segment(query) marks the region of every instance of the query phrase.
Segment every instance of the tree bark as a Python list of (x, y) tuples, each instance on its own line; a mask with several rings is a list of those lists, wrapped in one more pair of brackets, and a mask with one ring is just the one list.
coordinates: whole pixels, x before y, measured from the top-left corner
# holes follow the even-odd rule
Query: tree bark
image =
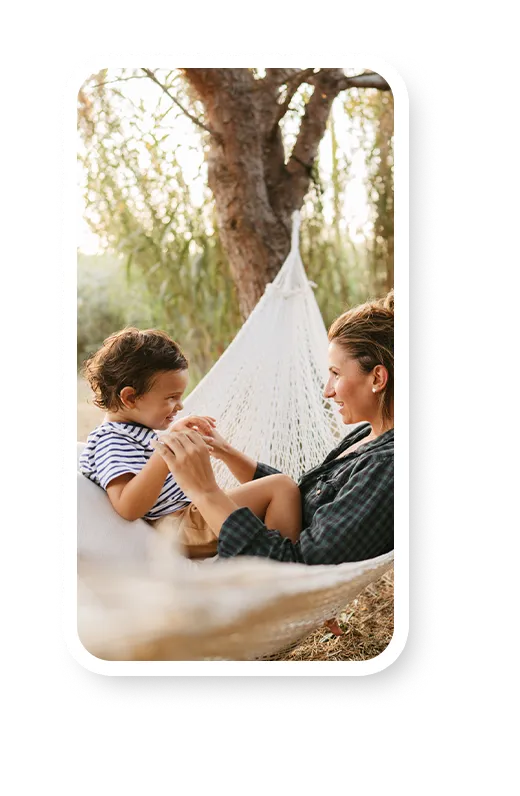
[[(209, 131), (208, 182), (215, 199), (217, 223), (223, 246), (228, 256), (238, 295), (240, 310), (244, 319), (248, 316), (281, 266), (290, 249), (292, 212), (300, 208), (310, 185), (313, 167), (333, 101), (340, 91), (356, 85), (389, 90), (389, 86), (378, 74), (368, 73), (352, 78), (347, 78), (341, 69), (267, 69), (265, 79), (256, 79), (250, 69), (182, 69), (185, 77), (199, 96), (205, 111), (204, 125)], [(303, 81), (308, 83), (315, 89), (306, 107), (294, 148), (286, 164), (279, 122), (288, 108), (292, 97)], [(281, 101), (280, 86), (285, 86), (285, 98)]]

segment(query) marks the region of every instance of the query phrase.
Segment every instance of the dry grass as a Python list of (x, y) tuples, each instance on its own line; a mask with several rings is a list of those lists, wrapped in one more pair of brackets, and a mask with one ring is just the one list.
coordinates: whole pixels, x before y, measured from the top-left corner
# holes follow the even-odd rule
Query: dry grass
[[(293, 661), (316, 660), (347, 661), (371, 659), (380, 654), (386, 647), (392, 638), (394, 625), (393, 574), (392, 570), (370, 585), (338, 615), (338, 622), (345, 635), (335, 637), (327, 628), (322, 627), (297, 644), (274, 656), (270, 656), (268, 660), (289, 660)], [(78, 399), (77, 406), (78, 440), (85, 441), (90, 431), (103, 420), (104, 412), (91, 404), (91, 392), (89, 386), (82, 379), (78, 378)]]
[(369, 585), (363, 592), (338, 615), (338, 623), (344, 634), (336, 637), (325, 627), (321, 627), (301, 642), (269, 658), (269, 660), (313, 661), (321, 660), (334, 661), (353, 661), (366, 660), (376, 657), (387, 647), (392, 638), (394, 626), (394, 578), (392, 569), (374, 583)]

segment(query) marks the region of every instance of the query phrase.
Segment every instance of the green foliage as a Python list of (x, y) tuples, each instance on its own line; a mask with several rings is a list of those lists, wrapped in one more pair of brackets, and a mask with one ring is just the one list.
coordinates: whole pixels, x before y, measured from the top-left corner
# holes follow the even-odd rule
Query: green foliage
[(313, 202), (307, 201), (302, 209), (301, 239), (300, 244), (301, 254), (309, 279), (317, 284), (315, 296), (327, 328), (337, 316), (351, 306), (366, 300), (371, 293), (367, 269), (367, 251), (365, 246), (357, 246), (342, 237), (338, 237), (334, 228), (326, 225), (323, 215), (323, 206), (318, 196)]
[[(302, 221), (300, 245), (302, 257), (309, 279), (317, 284), (315, 295), (326, 326), (330, 325), (334, 319), (348, 307), (364, 301), (371, 295), (372, 289), (368, 267), (368, 249), (365, 241), (354, 244), (343, 226), (343, 215), (344, 195), (347, 183), (348, 163), (345, 153), (341, 151), (336, 137), (334, 118), (331, 114), (328, 127), (331, 138), (332, 168), (329, 182), (314, 182), (302, 209)], [(331, 222), (326, 220), (325, 203), (328, 199), (332, 213)], [(316, 160), (316, 171), (320, 173), (320, 159), (319, 154)]]
[(101, 345), (104, 339), (114, 332), (128, 325), (133, 325), (143, 328), (150, 328), (153, 324), (153, 316), (150, 310), (150, 298), (147, 293), (145, 286), (136, 282), (130, 284), (126, 278), (122, 259), (108, 255), (88, 256), (80, 253), (78, 257), (77, 290), (77, 347), (78, 367), (94, 351)]
[[(155, 108), (150, 113), (142, 101), (138, 103), (105, 85), (107, 77), (103, 72), (93, 78), (100, 87), (81, 92), (79, 124), (84, 146), (80, 154), (85, 176), (86, 221), (108, 249), (125, 259), (127, 276), (145, 285), (149, 303), (148, 308), (156, 326), (161, 328), (177, 340), (190, 360), (192, 380), (196, 381), (205, 373), (230, 342), (240, 324), (237, 298), (226, 259), (223, 255), (213, 218), (213, 200), (207, 187), (202, 196), (196, 197), (179, 163), (172, 133), (174, 124), (177, 135), (184, 117), (173, 109), (170, 100), (165, 107), (165, 95), (158, 88)], [(192, 179), (205, 170), (202, 147), (193, 148)], [(193, 100), (176, 85), (176, 96), (193, 109)]]
[(343, 100), (344, 108), (353, 126), (360, 132), (360, 145), (364, 151), (368, 170), (367, 183), (368, 200), (370, 204), (373, 233), (367, 242), (368, 246), (367, 266), (369, 270), (369, 280), (374, 295), (383, 295), (393, 286), (394, 270), (394, 239), (393, 126), (394, 116), (393, 97), (391, 92), (380, 92), (373, 89), (362, 91), (354, 89), (346, 94)]

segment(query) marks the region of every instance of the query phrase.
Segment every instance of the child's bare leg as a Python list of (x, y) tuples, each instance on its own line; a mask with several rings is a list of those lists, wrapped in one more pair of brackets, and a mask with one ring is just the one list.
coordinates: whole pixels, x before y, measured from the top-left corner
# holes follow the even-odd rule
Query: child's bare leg
[(279, 530), (281, 534), (294, 542), (298, 540), (302, 527), (301, 496), (300, 490), (294, 481), (287, 476), (274, 474), (273, 478), (280, 479), (276, 487), (275, 492), (266, 512), (264, 521), (267, 528)]
[(284, 536), (294, 541), (298, 539), (301, 529), (301, 499), (300, 492), (295, 482), (287, 476), (280, 474), (265, 477), (230, 490), (226, 492), (238, 506), (250, 508), (259, 518), (263, 520), (268, 528), (277, 530)]

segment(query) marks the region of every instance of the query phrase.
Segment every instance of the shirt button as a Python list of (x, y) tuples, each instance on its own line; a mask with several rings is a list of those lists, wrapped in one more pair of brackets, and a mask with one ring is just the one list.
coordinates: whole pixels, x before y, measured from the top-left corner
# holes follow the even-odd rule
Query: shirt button
[(321, 489), (319, 487), (316, 491), (316, 494), (320, 494), (321, 493)]

